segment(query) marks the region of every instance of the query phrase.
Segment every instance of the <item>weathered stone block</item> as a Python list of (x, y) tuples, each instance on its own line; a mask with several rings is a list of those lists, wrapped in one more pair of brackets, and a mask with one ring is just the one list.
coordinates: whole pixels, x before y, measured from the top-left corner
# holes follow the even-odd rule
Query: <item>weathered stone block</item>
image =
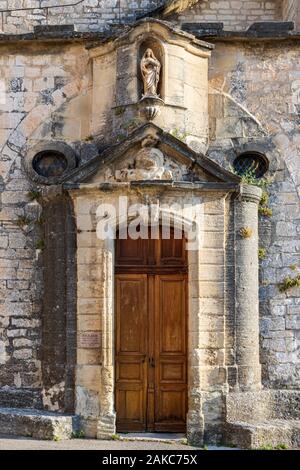
[(72, 435), (79, 427), (79, 422), (77, 417), (73, 416), (56, 415), (53, 413), (48, 413), (44, 411), (38, 411), (22, 409), (4, 408), (0, 408), (0, 417), (1, 429), (5, 429), (6, 435), (30, 437), (37, 439), (55, 440), (55, 438), (64, 439), (70, 439)]

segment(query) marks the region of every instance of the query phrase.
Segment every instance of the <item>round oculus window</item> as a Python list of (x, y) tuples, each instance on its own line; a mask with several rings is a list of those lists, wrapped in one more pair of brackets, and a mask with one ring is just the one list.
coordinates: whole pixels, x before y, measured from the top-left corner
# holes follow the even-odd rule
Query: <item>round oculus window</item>
[(258, 153), (247, 152), (240, 155), (235, 159), (233, 165), (235, 170), (239, 175), (250, 174), (257, 178), (262, 178), (268, 169), (268, 162), (265, 157)]
[(37, 174), (45, 178), (58, 177), (62, 176), (65, 171), (67, 170), (68, 166), (68, 162), (66, 158), (63, 153), (56, 151), (48, 150), (50, 151), (43, 151), (37, 154), (34, 158), (32, 162), (33, 168)]

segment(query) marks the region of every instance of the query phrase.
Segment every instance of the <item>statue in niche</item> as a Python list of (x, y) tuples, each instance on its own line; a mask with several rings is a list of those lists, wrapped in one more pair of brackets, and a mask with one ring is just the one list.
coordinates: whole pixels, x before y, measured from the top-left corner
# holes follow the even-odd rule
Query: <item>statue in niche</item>
[(141, 71), (143, 79), (144, 89), (144, 97), (158, 97), (157, 91), (158, 85), (160, 78), (161, 65), (159, 61), (155, 56), (152, 49), (148, 48), (145, 52), (141, 61)]

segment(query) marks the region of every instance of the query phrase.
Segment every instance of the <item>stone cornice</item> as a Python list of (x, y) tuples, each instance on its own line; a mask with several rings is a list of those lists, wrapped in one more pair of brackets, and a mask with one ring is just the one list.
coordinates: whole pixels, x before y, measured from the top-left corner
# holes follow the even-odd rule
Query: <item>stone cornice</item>
[(206, 58), (210, 57), (211, 52), (214, 48), (214, 45), (194, 36), (194, 35), (175, 26), (172, 23), (154, 18), (144, 18), (128, 26), (123, 27), (123, 30), (119, 30), (118, 33), (100, 44), (101, 48), (98, 49), (99, 44), (95, 43), (90, 45), (88, 49), (95, 49), (91, 51), (91, 57), (99, 57), (99, 56), (111, 53), (118, 47), (139, 42), (141, 35), (149, 36), (153, 36), (161, 40), (170, 44), (174, 44), (184, 48), (195, 55)]
[(300, 31), (293, 30), (293, 22), (278, 22), (264, 23), (262, 28), (261, 23), (255, 23), (245, 31), (228, 31), (223, 29), (222, 23), (187, 23), (183, 24), (181, 29), (172, 25), (172, 23), (149, 17), (139, 20), (135, 23), (119, 25), (112, 25), (107, 31), (89, 32), (83, 32), (75, 31), (74, 25), (61, 25), (39, 26), (35, 27), (33, 32), (21, 34), (0, 34), (0, 44), (29, 43), (36, 42), (40, 43), (57, 42), (81, 42), (86, 44), (90, 48), (96, 47), (102, 44), (111, 43), (126, 37), (134, 28), (144, 23), (164, 25), (171, 32), (192, 45), (204, 48), (210, 50), (215, 46), (205, 41), (242, 41), (246, 42), (257, 41), (284, 41), (289, 40), (298, 41), (300, 38)]
[(197, 38), (216, 42), (217, 41), (243, 41), (247, 42), (254, 41), (275, 41), (292, 39), (291, 40), (300, 40), (300, 32), (294, 29), (295, 26), (293, 22), (288, 22), (274, 21), (272, 22), (265, 22), (253, 23), (246, 31), (236, 31), (224, 30), (224, 25), (222, 22), (210, 23), (183, 23), (181, 27), (184, 30), (195, 35)]
[(105, 165), (108, 165), (120, 158), (136, 145), (140, 146), (143, 140), (150, 136), (156, 139), (158, 147), (161, 145), (164, 152), (172, 152), (185, 159), (192, 166), (196, 165), (212, 176), (217, 183), (231, 183), (235, 185), (239, 185), (241, 181), (240, 177), (225, 169), (217, 163), (206, 156), (194, 151), (184, 143), (177, 139), (169, 133), (164, 131), (153, 123), (149, 123), (143, 125), (134, 131), (122, 142), (117, 143), (110, 146), (83, 165), (70, 172), (61, 182), (64, 183), (82, 183), (86, 181)]
[(220, 192), (225, 194), (231, 192), (239, 192), (239, 185), (235, 183), (194, 182), (162, 180), (145, 180), (143, 181), (119, 182), (85, 183), (63, 183), (63, 190), (68, 192), (71, 191), (94, 192), (101, 191), (105, 192), (136, 188), (145, 189), (159, 189), (183, 191), (212, 192)]

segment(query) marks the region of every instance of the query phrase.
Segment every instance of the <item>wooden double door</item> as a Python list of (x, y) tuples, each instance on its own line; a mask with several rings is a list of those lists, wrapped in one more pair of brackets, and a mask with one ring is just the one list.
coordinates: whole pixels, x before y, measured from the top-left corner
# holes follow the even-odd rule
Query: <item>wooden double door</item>
[(117, 240), (116, 253), (116, 405), (117, 431), (140, 431), (185, 432), (186, 426), (187, 398), (187, 269), (185, 245), (184, 239), (177, 240), (172, 232), (169, 240), (160, 239), (154, 240)]

